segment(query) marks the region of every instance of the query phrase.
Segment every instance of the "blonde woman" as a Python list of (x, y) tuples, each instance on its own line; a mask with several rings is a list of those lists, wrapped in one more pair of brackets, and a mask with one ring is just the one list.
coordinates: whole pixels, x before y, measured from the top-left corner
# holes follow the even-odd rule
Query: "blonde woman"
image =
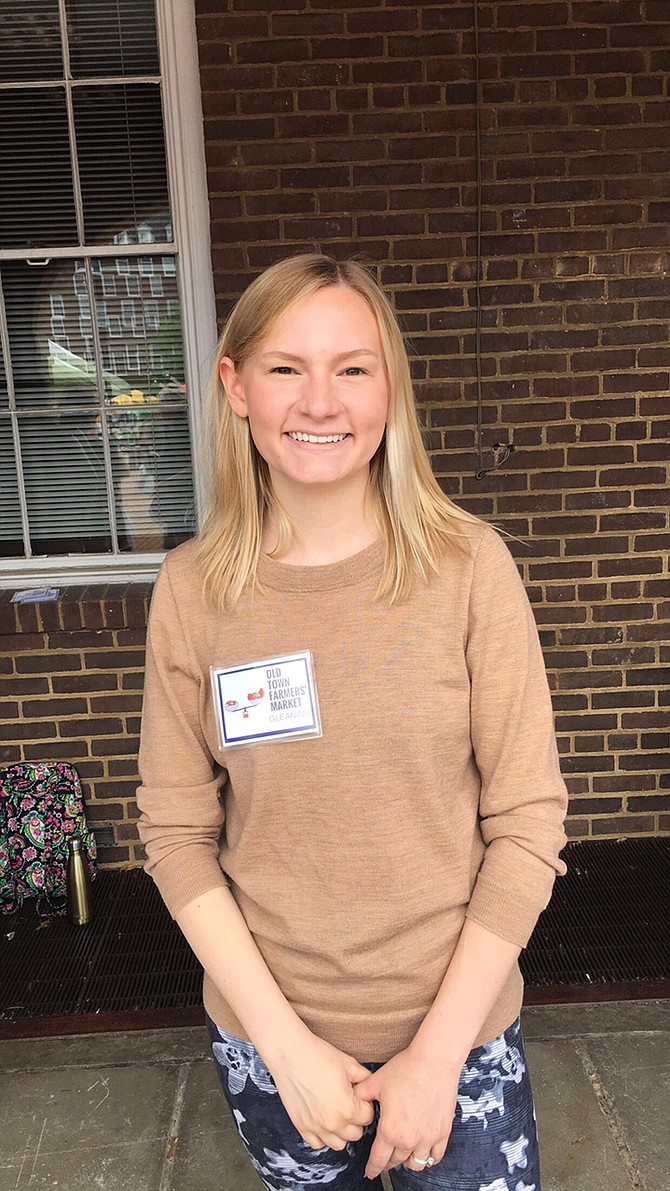
[(563, 866), (565, 789), (559, 770), (549, 694), (534, 620), (513, 559), (495, 529), (456, 507), (438, 488), (422, 446), (403, 340), (388, 299), (363, 267), (310, 253), (283, 261), (261, 274), (240, 299), (221, 337), (207, 420), (209, 504), (199, 537), (169, 553), (156, 585), (149, 628), (139, 799), (148, 870), (205, 970), (204, 998), (216, 1067), (244, 1144), (266, 1188), (327, 1187), (335, 1191), (358, 1191), (388, 1169), (394, 1189), (426, 1187), (479, 1191), (540, 1191), (533, 1106), (519, 1022), (523, 986), (517, 960)]

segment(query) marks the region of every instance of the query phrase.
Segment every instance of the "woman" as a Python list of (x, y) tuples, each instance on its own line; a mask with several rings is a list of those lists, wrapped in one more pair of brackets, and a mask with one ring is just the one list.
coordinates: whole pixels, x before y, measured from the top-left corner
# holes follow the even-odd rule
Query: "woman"
[(440, 491), (421, 445), (403, 340), (388, 301), (363, 267), (310, 253), (275, 264), (250, 286), (231, 315), (220, 343), (206, 436), (212, 459), (209, 504), (201, 534), (169, 555), (156, 584), (149, 629), (139, 800), (148, 869), (205, 970), (204, 994), (216, 1065), (242, 1139), (266, 1188), (360, 1189), (388, 1169), (394, 1188), (457, 1188), (461, 1191), (540, 1191), (534, 1115), (519, 1023), (522, 983), (517, 960), (560, 872), (566, 790), (560, 776), (547, 683), (533, 617), (512, 557), (494, 529), (455, 507)]

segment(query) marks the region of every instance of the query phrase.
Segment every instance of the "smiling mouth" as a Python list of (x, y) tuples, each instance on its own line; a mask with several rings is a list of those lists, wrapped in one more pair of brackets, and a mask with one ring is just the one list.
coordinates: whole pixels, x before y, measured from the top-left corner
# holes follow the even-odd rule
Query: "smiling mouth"
[(333, 434), (327, 435), (317, 435), (300, 432), (291, 432), (287, 434), (293, 441), (300, 442), (305, 442), (317, 444), (328, 443), (338, 443), (343, 441), (348, 437), (348, 433)]

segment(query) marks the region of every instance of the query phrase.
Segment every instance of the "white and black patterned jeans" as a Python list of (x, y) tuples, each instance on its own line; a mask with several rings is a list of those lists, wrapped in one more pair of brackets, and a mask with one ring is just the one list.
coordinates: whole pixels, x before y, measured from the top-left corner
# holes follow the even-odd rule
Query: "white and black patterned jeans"
[[(445, 1156), (438, 1165), (415, 1172), (400, 1165), (389, 1174), (395, 1191), (541, 1191), (534, 1108), (519, 1018), (501, 1036), (471, 1051), (461, 1073), (454, 1122)], [(382, 1184), (364, 1179), (364, 1170), (374, 1138), (376, 1122), (367, 1127), (362, 1138), (341, 1151), (311, 1149), (300, 1137), (284, 1108), (271, 1075), (253, 1045), (225, 1033), (207, 1019), (213, 1054), (222, 1087), (251, 1162), (268, 1191), (297, 1191), (302, 1188), (326, 1187), (330, 1191), (371, 1191)], [(382, 1064), (364, 1064), (372, 1072)]]

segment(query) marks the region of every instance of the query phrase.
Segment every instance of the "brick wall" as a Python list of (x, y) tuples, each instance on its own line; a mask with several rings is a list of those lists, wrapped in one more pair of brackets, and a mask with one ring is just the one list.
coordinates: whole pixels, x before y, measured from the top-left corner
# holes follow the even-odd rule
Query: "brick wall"
[(95, 829), (111, 824), (115, 844), (97, 849), (103, 866), (136, 863), (142, 856), (136, 833), (137, 754), (143, 679), (144, 645), (150, 588), (135, 584), (123, 587), (69, 589), (60, 603), (19, 606), (10, 603), (10, 593), (0, 593), (0, 767), (22, 761), (67, 761), (74, 764), (82, 781), (89, 824)]
[[(472, 4), (282, 0), (197, 0), (216, 283), (221, 316), (258, 269), (289, 252), (315, 248), (376, 261), (412, 342), (420, 411), (435, 472), (457, 501), (525, 539), (513, 544), (540, 627), (555, 704), (562, 762), (572, 796), (569, 830), (574, 837), (670, 833), (670, 785), (667, 774), (669, 702), (661, 668), (670, 658), (667, 505), (670, 357), (670, 9), (666, 0), (480, 2), (482, 173), (483, 180), (482, 359), (486, 461), (493, 443), (512, 441), (516, 449), (503, 469), (476, 480), (476, 142)], [(131, 587), (68, 591), (62, 604), (21, 609), (0, 603), (0, 765), (23, 759), (70, 759), (82, 775), (92, 824), (114, 824), (116, 847), (102, 850), (103, 863), (138, 861), (133, 804), (147, 590)]]
[(418, 401), (434, 468), (448, 494), (526, 541), (513, 547), (534, 605), (554, 696), (562, 762), (572, 795), (570, 831), (574, 837), (670, 832), (670, 785), (667, 774), (669, 711), (661, 666), (670, 660), (667, 510), (670, 356), (670, 7), (665, 0), (518, 3), (514, 0), (479, 0), (483, 195), (482, 360), (486, 460), (494, 442), (513, 442), (516, 451), (497, 473), (476, 480), (476, 101), (472, 0), (434, 4), (349, 0), (197, 0), (216, 286), (221, 316), (257, 270), (288, 253), (316, 248), (375, 261), (414, 346)]

